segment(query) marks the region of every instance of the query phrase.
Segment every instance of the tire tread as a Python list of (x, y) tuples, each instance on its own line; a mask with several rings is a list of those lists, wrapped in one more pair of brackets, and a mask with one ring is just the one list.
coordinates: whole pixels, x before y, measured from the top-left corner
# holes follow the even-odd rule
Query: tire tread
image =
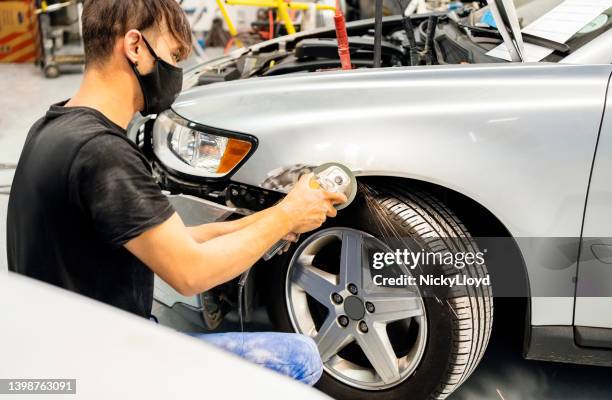
[[(392, 220), (411, 234), (426, 237), (423, 241), (431, 251), (477, 251), (477, 247), (465, 226), (446, 205), (429, 193), (419, 190), (404, 190), (400, 188), (382, 185), (376, 187), (385, 193), (378, 203), (386, 209)], [(453, 350), (449, 358), (446, 378), (441, 381), (437, 389), (432, 395), (432, 399), (441, 400), (447, 397), (471, 375), (483, 356), (491, 334), (493, 314), (492, 290), (489, 286), (459, 288), (460, 295), (448, 298), (447, 302), (456, 318), (457, 327), (453, 332)], [(465, 266), (463, 270), (468, 277), (486, 277), (486, 266)], [(444, 271), (449, 277), (458, 272)], [(462, 238), (461, 243), (453, 238)]]

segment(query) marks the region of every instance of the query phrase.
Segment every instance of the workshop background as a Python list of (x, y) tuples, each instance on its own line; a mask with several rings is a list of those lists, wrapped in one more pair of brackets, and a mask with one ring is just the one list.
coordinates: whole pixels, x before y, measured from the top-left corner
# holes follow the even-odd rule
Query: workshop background
[[(29, 127), (46, 112), (50, 104), (69, 98), (77, 89), (83, 72), (83, 53), (79, 32), (81, 3), (73, 1), (0, 1), (0, 270), (6, 270), (6, 214), (12, 176)], [(474, 374), (451, 398), (456, 399), (609, 399), (612, 395), (612, 382), (609, 369), (593, 367), (524, 360), (521, 356), (520, 338), (522, 326), (510, 326), (500, 319), (495, 322), (492, 340), (482, 362)], [(293, 29), (304, 30), (333, 25), (333, 13), (310, 6), (306, 11), (291, 12), (289, 16), (295, 27), (288, 29), (275, 9), (255, 6), (225, 4), (226, 14), (219, 8), (220, 2), (212, 0), (185, 0), (180, 2), (191, 20), (195, 43), (193, 57), (184, 64), (191, 65), (217, 57), (239, 47), (240, 42), (247, 45), (282, 35)], [(342, 0), (342, 5), (348, 20), (371, 16), (372, 0)], [(156, 304), (153, 311), (162, 322), (184, 330), (196, 330), (200, 329), (174, 313), (170, 313), (163, 306)], [(457, 2), (445, 0), (411, 2), (415, 13), (455, 7)], [(269, 322), (264, 310), (258, 310), (247, 328), (257, 330), (269, 329)], [(222, 331), (239, 330), (238, 317), (233, 315), (220, 326)], [(316, 4), (335, 6), (335, 0), (322, 0)], [(500, 316), (504, 311), (503, 305), (495, 313)], [(529, 0), (515, 0), (517, 5)], [(386, 13), (395, 12), (391, 5)]]

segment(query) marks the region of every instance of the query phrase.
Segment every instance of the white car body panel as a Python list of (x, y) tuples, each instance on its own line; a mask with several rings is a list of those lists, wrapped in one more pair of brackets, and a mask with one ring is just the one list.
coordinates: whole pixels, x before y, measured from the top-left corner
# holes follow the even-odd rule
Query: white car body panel
[[(578, 272), (578, 282), (574, 324), (578, 326), (605, 328), (612, 328), (612, 256), (612, 196), (612, 91), (608, 90), (605, 116), (603, 122), (594, 163), (585, 215), (581, 254)], [(595, 255), (592, 245), (598, 246), (605, 257)]]
[[(293, 399), (326, 399), (325, 395), (309, 387), (259, 366), (252, 364), (211, 345), (104, 304), (37, 281), (10, 273), (0, 275), (0, 306), (3, 323), (0, 333), (0, 376), (4, 378), (77, 379), (76, 398), (91, 399), (158, 399), (255, 398), (285, 399), (289, 396)], [(53, 398), (75, 398), (75, 395), (57, 396)]]

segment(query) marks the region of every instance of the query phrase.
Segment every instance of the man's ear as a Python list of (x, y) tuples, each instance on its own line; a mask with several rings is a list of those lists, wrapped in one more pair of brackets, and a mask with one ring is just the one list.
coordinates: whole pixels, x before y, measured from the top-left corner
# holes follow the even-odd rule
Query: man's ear
[(131, 62), (137, 65), (141, 57), (142, 51), (142, 36), (140, 32), (136, 29), (132, 29), (126, 33), (123, 40), (123, 44), (125, 55)]

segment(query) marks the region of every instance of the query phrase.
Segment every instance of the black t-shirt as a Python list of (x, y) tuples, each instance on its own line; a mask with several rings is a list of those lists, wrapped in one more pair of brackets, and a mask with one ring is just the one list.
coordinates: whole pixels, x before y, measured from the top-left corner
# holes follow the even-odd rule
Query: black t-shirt
[(63, 107), (61, 103), (51, 107), (45, 116), (34, 124), (27, 137), (12, 184), (8, 212), (7, 241), (9, 269), (70, 290), (145, 317), (150, 316), (153, 294), (153, 272), (123, 247), (126, 242), (168, 219), (175, 211), (152, 177), (150, 166), (138, 147), (127, 138), (126, 131), (94, 109), (83, 107)]

